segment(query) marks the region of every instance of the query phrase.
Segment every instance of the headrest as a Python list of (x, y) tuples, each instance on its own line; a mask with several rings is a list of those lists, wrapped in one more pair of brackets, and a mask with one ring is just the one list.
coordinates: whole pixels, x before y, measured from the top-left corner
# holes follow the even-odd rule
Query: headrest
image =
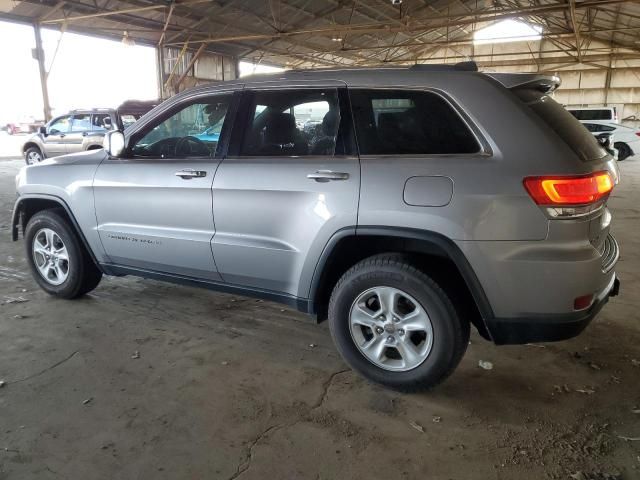
[(282, 144), (295, 143), (296, 125), (294, 116), (288, 113), (272, 113), (267, 119), (265, 127), (265, 143), (278, 144)]

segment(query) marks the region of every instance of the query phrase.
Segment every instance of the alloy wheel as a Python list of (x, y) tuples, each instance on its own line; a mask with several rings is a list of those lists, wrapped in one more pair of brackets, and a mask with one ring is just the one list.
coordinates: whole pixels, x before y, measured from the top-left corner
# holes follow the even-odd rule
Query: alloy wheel
[(61, 285), (68, 278), (69, 272), (69, 255), (66, 246), (58, 234), (51, 229), (47, 228), (43, 228), (38, 231), (33, 239), (32, 251), (34, 261), (39, 273), (46, 281), (52, 285)]
[(359, 295), (352, 305), (350, 312), (349, 325), (352, 338), (359, 351), (372, 363), (385, 370), (398, 371), (408, 371), (421, 365), (430, 354), (433, 344), (433, 327), (428, 314), (418, 301), (402, 290), (385, 286), (379, 286), (367, 290)]
[(36, 164), (42, 161), (42, 157), (40, 153), (33, 150), (28, 153), (27, 160), (30, 165)]

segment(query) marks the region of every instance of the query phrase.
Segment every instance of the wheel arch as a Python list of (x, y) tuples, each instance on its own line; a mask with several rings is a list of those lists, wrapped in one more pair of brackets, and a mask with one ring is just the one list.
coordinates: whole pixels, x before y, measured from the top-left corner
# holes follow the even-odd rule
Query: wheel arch
[(41, 153), (44, 157), (44, 153), (42, 148), (36, 143), (32, 141), (28, 141), (23, 145), (22, 149), (22, 153), (25, 154), (28, 149), (31, 148), (37, 148)]
[(358, 262), (372, 255), (391, 252), (406, 253), (419, 268), (434, 278), (453, 298), (454, 302), (471, 321), (483, 337), (491, 339), (486, 321), (493, 317), (493, 311), (481, 285), (470, 264), (458, 246), (450, 239), (436, 232), (407, 228), (376, 226), (360, 226), (355, 229), (350, 227), (337, 232), (327, 244), (317, 263), (309, 291), (309, 309), (321, 321), (326, 319), (328, 300), (334, 285), (343, 273)]
[(97, 144), (90, 144), (86, 149), (87, 151), (92, 150), (98, 150), (103, 148), (103, 145)]
[(27, 194), (19, 197), (14, 205), (11, 228), (13, 241), (19, 240), (20, 227), (21, 225), (23, 235), (27, 224), (32, 216), (44, 210), (57, 209), (62, 210), (70, 225), (77, 235), (95, 265), (102, 270), (81, 229), (72, 211), (65, 201), (59, 197), (51, 195), (39, 194)]

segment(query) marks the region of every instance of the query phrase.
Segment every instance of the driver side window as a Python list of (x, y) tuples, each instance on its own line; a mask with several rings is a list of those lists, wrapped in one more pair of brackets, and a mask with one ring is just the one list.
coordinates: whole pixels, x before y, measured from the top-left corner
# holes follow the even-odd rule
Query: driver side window
[(184, 107), (149, 130), (143, 137), (136, 141), (132, 148), (133, 155), (140, 157), (169, 158), (204, 157), (213, 157), (216, 153), (224, 122), (232, 99), (232, 94), (213, 97)]
[(49, 134), (53, 134), (68, 133), (70, 130), (70, 116), (65, 116), (57, 119), (52, 122), (49, 127)]

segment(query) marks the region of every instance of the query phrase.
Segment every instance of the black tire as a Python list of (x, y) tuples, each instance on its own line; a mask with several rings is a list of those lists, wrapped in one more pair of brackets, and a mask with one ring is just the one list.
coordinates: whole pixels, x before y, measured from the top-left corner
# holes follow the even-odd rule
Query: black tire
[(631, 156), (632, 156), (632, 152), (630, 147), (625, 143), (621, 142), (617, 142), (614, 146), (618, 151), (618, 161), (622, 161)]
[[(36, 164), (44, 160), (44, 157), (42, 153), (39, 148), (35, 147), (29, 147), (25, 152), (25, 161), (27, 165), (31, 165)], [(35, 155), (39, 156), (39, 160), (35, 161), (34, 157)]]
[[(427, 275), (412, 266), (410, 256), (398, 254), (380, 254), (361, 261), (346, 272), (337, 283), (332, 293), (329, 306), (329, 324), (331, 333), (338, 350), (349, 366), (371, 381), (402, 392), (415, 392), (431, 389), (447, 378), (457, 366), (465, 353), (469, 341), (470, 329), (470, 322), (460, 319), (450, 299), (438, 284)], [(424, 361), (413, 369), (405, 371), (390, 371), (377, 366), (364, 356), (354, 342), (349, 325), (351, 307), (360, 294), (372, 288), (381, 286), (394, 288), (407, 293), (419, 302), (430, 318), (433, 330), (433, 344), (430, 352)]]
[[(66, 299), (73, 299), (81, 296), (96, 288), (102, 277), (102, 273), (96, 266), (88, 253), (82, 244), (73, 228), (64, 217), (63, 209), (50, 209), (37, 212), (28, 222), (25, 231), (25, 240), (27, 260), (31, 269), (34, 278), (41, 288), (49, 294)], [(59, 285), (54, 285), (45, 279), (36, 266), (33, 250), (34, 238), (44, 228), (53, 230), (66, 247), (69, 258), (67, 279)]]

